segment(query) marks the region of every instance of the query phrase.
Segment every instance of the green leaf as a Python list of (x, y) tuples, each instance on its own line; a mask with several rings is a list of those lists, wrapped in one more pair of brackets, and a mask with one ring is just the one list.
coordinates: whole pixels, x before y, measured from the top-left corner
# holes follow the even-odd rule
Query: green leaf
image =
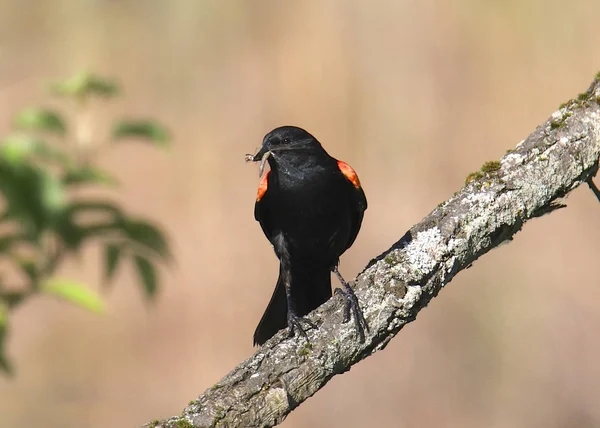
[[(0, 301), (0, 331), (2, 331), (6, 326), (8, 322), (8, 308), (4, 303)], [(0, 341), (1, 343), (1, 338)]]
[(32, 291), (12, 291), (8, 292), (0, 293), (0, 300), (4, 301), (0, 301), (0, 307), (4, 303), (6, 307), (10, 309), (15, 307), (22, 303), (26, 298), (31, 296)]
[(88, 166), (83, 166), (83, 167), (68, 170), (62, 178), (62, 182), (67, 186), (90, 184), (102, 184), (112, 186), (116, 185), (117, 181), (110, 173), (94, 167)]
[(55, 232), (61, 241), (66, 251), (77, 251), (81, 246), (85, 237), (85, 233), (79, 225), (75, 223), (70, 206), (60, 214), (56, 220), (54, 227)]
[[(14, 374), (14, 369), (11, 363), (8, 358), (4, 353), (4, 349), (0, 348), (0, 371), (4, 372), (7, 376), (13, 376)], [(2, 346), (2, 343), (0, 343), (0, 346)], [(1, 336), (2, 332), (0, 332)]]
[(13, 368), (8, 358), (5, 354), (5, 346), (6, 338), (8, 330), (8, 308), (0, 301), (0, 371), (4, 372), (7, 375), (13, 375)]
[(136, 138), (148, 141), (158, 146), (167, 146), (170, 140), (170, 135), (166, 128), (154, 120), (123, 120), (118, 122), (113, 129), (113, 139), (118, 140), (128, 138)]
[(158, 255), (165, 260), (169, 260), (171, 257), (167, 240), (161, 230), (156, 226), (148, 222), (136, 220), (126, 220), (124, 224), (124, 230), (126, 234), (132, 241), (141, 246), (156, 253)]
[(26, 130), (48, 132), (60, 135), (64, 135), (66, 131), (66, 125), (59, 113), (49, 109), (32, 107), (24, 110), (15, 117), (14, 122), (15, 127)]
[(98, 295), (83, 284), (68, 280), (53, 279), (45, 282), (41, 288), (41, 291), (64, 299), (84, 309), (86, 309), (92, 312), (100, 313), (104, 311), (104, 303)]
[(73, 251), (78, 250), (86, 239), (94, 237), (109, 237), (112, 235), (123, 236), (123, 216), (119, 207), (108, 202), (89, 200), (81, 200), (78, 202), (72, 203), (58, 215), (55, 224), (55, 230), (62, 240), (66, 249)]
[(33, 239), (37, 239), (42, 231), (51, 226), (60, 212), (66, 205), (66, 196), (62, 185), (51, 169), (45, 169), (29, 162), (14, 165), (6, 162), (0, 158), (0, 191), (5, 199), (5, 211), (3, 215), (3, 220), (14, 220), (22, 225), (26, 234)]
[(135, 254), (134, 259), (137, 271), (147, 297), (151, 298), (155, 296), (157, 289), (157, 277), (154, 265), (146, 258)]
[(66, 153), (51, 146), (39, 138), (24, 134), (11, 134), (2, 139), (0, 147), (0, 158), (7, 161), (11, 165), (21, 164), (29, 160), (33, 157), (37, 158), (41, 160), (54, 162), (60, 166), (66, 167), (74, 163), (70, 156)]
[(31, 281), (31, 285), (35, 286), (39, 278), (40, 274), (39, 270), (34, 260), (30, 258), (13, 257), (13, 261), (18, 265), (20, 269), (27, 277)]
[(88, 72), (81, 72), (66, 80), (57, 83), (51, 86), (51, 91), (55, 94), (61, 96), (65, 96), (82, 99), (90, 95), (96, 95), (106, 97), (113, 97), (119, 94), (119, 85), (113, 80), (101, 77)]
[(105, 245), (104, 257), (105, 263), (105, 280), (107, 283), (112, 280), (119, 264), (123, 252), (123, 248), (121, 245), (109, 244), (111, 243)]
[(20, 164), (30, 156), (39, 150), (39, 146), (42, 144), (40, 139), (26, 135), (18, 134), (12, 134), (2, 139), (0, 147), (0, 157), (12, 165)]
[(49, 213), (55, 213), (65, 207), (67, 203), (65, 190), (61, 181), (54, 175), (46, 173), (42, 175), (42, 187), (41, 200), (43, 208)]

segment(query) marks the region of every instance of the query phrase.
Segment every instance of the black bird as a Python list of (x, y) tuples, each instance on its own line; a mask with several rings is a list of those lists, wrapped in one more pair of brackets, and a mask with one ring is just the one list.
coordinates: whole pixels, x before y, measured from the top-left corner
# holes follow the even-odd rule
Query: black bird
[(295, 329), (306, 338), (301, 322), (315, 327), (302, 317), (319, 306), (331, 297), (331, 272), (335, 273), (344, 288), (335, 290), (346, 299), (344, 322), (348, 321), (352, 312), (360, 338), (364, 341), (364, 330), (367, 326), (353, 291), (341, 276), (338, 270), (339, 258), (353, 243), (359, 231), (367, 203), (365, 195), (355, 172), (349, 165), (330, 156), (313, 136), (303, 129), (292, 126), (282, 126), (265, 135), (260, 151), (254, 155), (247, 155), (247, 160), (256, 162), (261, 161), (261, 176), (265, 161), (269, 162), (270, 170), (262, 176), (255, 205), (255, 216), (280, 261), (279, 278), (268, 306), (254, 333), (254, 345), (261, 345), (279, 330), (289, 326), (289, 336), (294, 336)]

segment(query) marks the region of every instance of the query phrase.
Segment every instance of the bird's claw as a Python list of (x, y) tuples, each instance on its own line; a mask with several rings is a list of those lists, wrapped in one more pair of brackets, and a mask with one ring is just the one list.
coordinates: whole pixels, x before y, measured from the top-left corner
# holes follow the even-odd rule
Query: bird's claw
[(351, 313), (354, 319), (355, 326), (361, 342), (365, 342), (365, 330), (368, 334), (369, 330), (368, 325), (361, 309), (357, 298), (351, 287), (346, 282), (343, 287), (335, 289), (335, 294), (341, 295), (345, 299), (344, 310), (344, 315), (343, 322), (346, 323), (350, 321)]
[(290, 338), (295, 336), (296, 330), (308, 343), (309, 341), (307, 334), (302, 325), (303, 323), (307, 325), (311, 328), (315, 329), (318, 327), (314, 323), (307, 319), (296, 315), (288, 311), (287, 319), (288, 325), (288, 337)]

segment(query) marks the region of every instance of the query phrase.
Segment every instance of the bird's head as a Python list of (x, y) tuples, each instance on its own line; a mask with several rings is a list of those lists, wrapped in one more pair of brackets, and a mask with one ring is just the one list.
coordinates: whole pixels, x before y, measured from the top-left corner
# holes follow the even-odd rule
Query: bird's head
[(264, 137), (261, 149), (255, 155), (246, 155), (246, 161), (261, 162), (260, 172), (261, 176), (266, 161), (268, 161), (271, 168), (274, 168), (276, 163), (287, 160), (301, 159), (317, 153), (324, 153), (322, 146), (312, 135), (305, 130), (301, 128), (293, 126), (283, 126), (277, 128), (270, 132)]

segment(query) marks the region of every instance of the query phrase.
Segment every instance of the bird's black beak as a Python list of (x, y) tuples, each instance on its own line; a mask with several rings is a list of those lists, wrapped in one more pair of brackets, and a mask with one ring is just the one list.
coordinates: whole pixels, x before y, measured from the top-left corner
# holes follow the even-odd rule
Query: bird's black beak
[(271, 154), (270, 153), (270, 150), (264, 147), (264, 146), (255, 154), (246, 154), (245, 157), (246, 162), (256, 162), (261, 161), (264, 156), (268, 157), (267, 153)]
[(267, 160), (271, 153), (270, 149), (269, 149), (264, 146), (254, 155), (253, 161), (256, 162), (260, 161), (264, 163)]

